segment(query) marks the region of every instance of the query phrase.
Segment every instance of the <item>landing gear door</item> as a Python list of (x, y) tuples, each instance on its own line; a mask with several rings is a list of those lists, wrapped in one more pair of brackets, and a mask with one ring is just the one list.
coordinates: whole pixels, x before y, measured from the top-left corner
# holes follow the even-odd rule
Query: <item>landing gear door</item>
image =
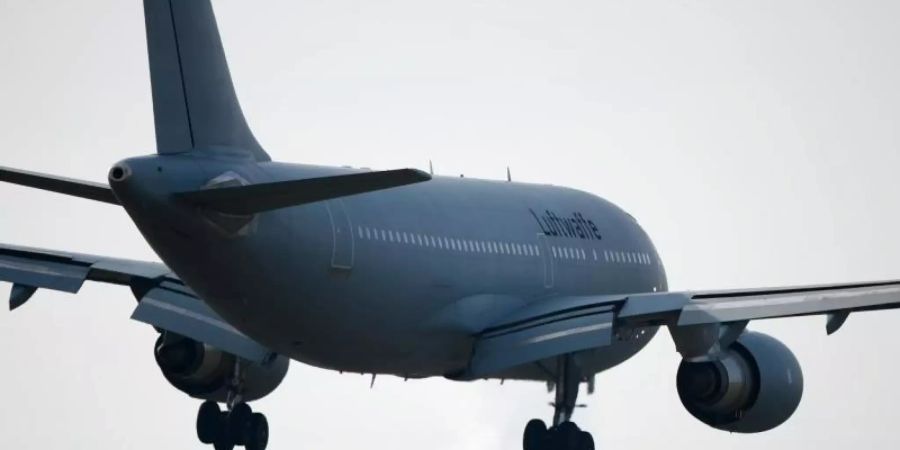
[(543, 260), (543, 271), (544, 287), (549, 289), (554, 287), (554, 260), (547, 236), (543, 234), (538, 234), (538, 240), (542, 258)]
[(346, 270), (352, 269), (354, 257), (354, 237), (351, 223), (344, 204), (343, 200), (339, 199), (327, 201), (326, 205), (331, 223), (333, 236), (333, 250), (331, 263), (331, 267), (335, 269)]

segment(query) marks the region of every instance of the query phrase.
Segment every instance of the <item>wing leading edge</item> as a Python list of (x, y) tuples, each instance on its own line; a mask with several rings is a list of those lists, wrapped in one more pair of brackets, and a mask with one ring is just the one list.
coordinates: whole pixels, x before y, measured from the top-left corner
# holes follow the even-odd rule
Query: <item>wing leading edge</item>
[(451, 376), (460, 379), (475, 379), (494, 375), (523, 364), (534, 363), (553, 357), (610, 345), (615, 339), (625, 339), (635, 329), (651, 326), (668, 326), (682, 355), (699, 357), (728, 344), (739, 335), (750, 320), (828, 314), (826, 330), (830, 335), (840, 328), (851, 312), (900, 308), (900, 280), (861, 283), (760, 289), (626, 294), (618, 295), (563, 297), (530, 305), (477, 335), (469, 367), (462, 373)]
[(77, 293), (86, 280), (128, 286), (139, 303), (131, 317), (135, 320), (194, 339), (251, 361), (264, 362), (272, 358), (273, 352), (236, 330), (213, 311), (186, 286), (164, 264), (73, 253), (69, 253), (0, 244), (0, 280), (13, 283), (10, 298), (10, 309), (14, 310), (27, 302), (38, 289), (48, 289), (72, 293)]

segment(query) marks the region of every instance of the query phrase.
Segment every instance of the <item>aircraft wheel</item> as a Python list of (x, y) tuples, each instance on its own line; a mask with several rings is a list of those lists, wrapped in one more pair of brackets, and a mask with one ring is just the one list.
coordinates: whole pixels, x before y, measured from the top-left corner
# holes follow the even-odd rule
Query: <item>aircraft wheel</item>
[(579, 439), (580, 441), (579, 446), (579, 450), (595, 450), (595, 446), (593, 438), (591, 434), (587, 432), (581, 431)]
[(232, 410), (228, 413), (226, 422), (227, 430), (224, 434), (228, 441), (236, 445), (245, 445), (245, 439), (248, 435), (247, 430), (250, 424), (250, 420), (253, 414), (252, 409), (245, 403), (239, 403), (232, 408)]
[(200, 407), (198, 412), (196, 424), (197, 435), (200, 441), (205, 444), (212, 444), (217, 440), (222, 431), (224, 423), (224, 415), (221, 411), (218, 404), (212, 401), (205, 401)]
[(214, 449), (217, 450), (233, 450), (235, 446), (235, 444), (230, 442), (224, 441), (220, 442), (218, 442), (214, 443)]
[(523, 435), (523, 450), (545, 450), (546, 445), (545, 444), (548, 439), (548, 431), (545, 423), (541, 420), (537, 419), (533, 419), (527, 423)]
[(259, 413), (253, 413), (250, 417), (249, 422), (246, 428), (246, 435), (244, 438), (244, 443), (246, 450), (265, 450), (268, 442), (269, 433), (267, 420), (263, 414)]
[(553, 440), (556, 448), (563, 450), (582, 450), (581, 444), (582, 442), (581, 430), (572, 422), (567, 421), (559, 424), (553, 432)]

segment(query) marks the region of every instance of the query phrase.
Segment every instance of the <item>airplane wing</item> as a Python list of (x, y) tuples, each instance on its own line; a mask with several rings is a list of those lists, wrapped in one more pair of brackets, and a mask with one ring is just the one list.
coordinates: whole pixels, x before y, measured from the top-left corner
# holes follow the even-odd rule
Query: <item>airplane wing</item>
[(173, 332), (210, 345), (248, 360), (259, 362), (264, 362), (273, 356), (273, 352), (236, 330), (213, 311), (164, 265), (160, 263), (111, 258), (74, 253), (69, 253), (0, 244), (0, 280), (13, 283), (10, 298), (10, 311), (20, 307), (32, 297), (38, 289), (48, 289), (72, 293), (77, 293), (86, 280), (128, 286), (138, 301), (138, 305), (131, 318), (161, 329)]
[(610, 345), (616, 339), (628, 339), (630, 334), (643, 327), (667, 325), (672, 333), (680, 352), (701, 355), (721, 342), (726, 345), (741, 333), (749, 320), (827, 314), (826, 330), (830, 335), (840, 328), (851, 312), (900, 308), (900, 280), (863, 283), (739, 290), (649, 293), (614, 295), (565, 297), (534, 303), (484, 330), (476, 337), (473, 355), (466, 371), (452, 378), (475, 379), (499, 373), (511, 368), (553, 357)]

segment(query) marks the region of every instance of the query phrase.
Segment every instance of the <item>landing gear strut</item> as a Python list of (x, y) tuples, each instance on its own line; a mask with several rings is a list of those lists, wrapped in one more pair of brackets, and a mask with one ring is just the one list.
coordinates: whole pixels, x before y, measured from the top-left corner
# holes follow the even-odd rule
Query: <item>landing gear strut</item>
[(529, 421), (523, 434), (523, 450), (594, 450), (594, 442), (590, 433), (580, 430), (571, 420), (576, 404), (581, 375), (572, 355), (566, 355), (558, 358), (555, 376), (556, 395), (555, 396), (553, 421), (552, 426), (548, 428), (542, 420), (536, 419)]

